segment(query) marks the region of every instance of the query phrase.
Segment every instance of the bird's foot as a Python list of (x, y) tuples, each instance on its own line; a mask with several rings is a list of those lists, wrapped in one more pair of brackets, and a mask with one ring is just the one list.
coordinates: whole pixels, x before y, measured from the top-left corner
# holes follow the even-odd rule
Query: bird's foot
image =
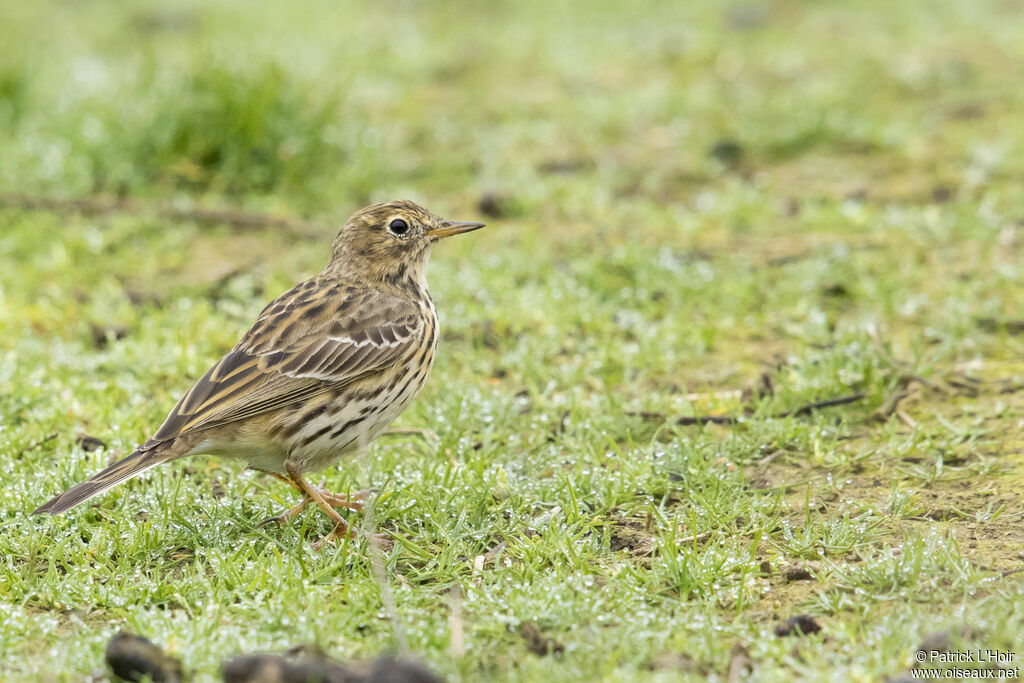
[(341, 520), (335, 524), (334, 529), (326, 536), (313, 543), (311, 547), (315, 551), (320, 551), (328, 543), (333, 544), (339, 540), (343, 540), (347, 538), (353, 538), (356, 534), (345, 521)]
[(270, 517), (260, 522), (256, 527), (262, 528), (275, 523), (282, 526), (286, 525), (290, 522), (303, 511), (309, 501), (308, 497), (291, 508), (279, 515)]
[[(320, 487), (312, 487), (319, 493), (326, 503), (332, 507), (341, 507), (355, 511), (362, 511), (365, 502), (376, 490), (370, 489), (356, 492), (346, 496), (341, 496), (325, 491), (322, 482)], [(346, 538), (355, 538), (357, 533), (343, 520), (338, 522), (328, 535), (315, 542), (311, 547), (318, 552), (328, 543), (333, 544)], [(393, 539), (383, 534), (377, 534), (372, 537), (371, 542), (376, 542), (386, 549), (393, 547)]]
[[(372, 495), (373, 490), (368, 490), (356, 492), (348, 496), (344, 496), (328, 492), (318, 487), (314, 487), (327, 504), (335, 508), (342, 508), (354, 511), (362, 511), (366, 500)], [(311, 499), (307, 498), (279, 515), (273, 516), (263, 520), (256, 526), (261, 528), (275, 523), (282, 526), (286, 525), (296, 518), (305, 508)]]
[(320, 486), (314, 486), (303, 480), (301, 485), (291, 477), (282, 475), (271, 471), (263, 471), (292, 487), (304, 495), (304, 500), (280, 515), (268, 518), (259, 523), (258, 527), (266, 526), (276, 522), (281, 525), (287, 524), (303, 511), (307, 504), (312, 500), (320, 504), (324, 503), (334, 508), (342, 508), (354, 511), (361, 511), (365, 503), (376, 490), (369, 489), (356, 492), (346, 496), (337, 494), (327, 491), (322, 487), (326, 483), (322, 481)]
[[(326, 491), (323, 482), (318, 486), (312, 485), (303, 478), (299, 472), (289, 468), (287, 477), (273, 472), (268, 473), (288, 484), (302, 493), (304, 497), (301, 502), (278, 516), (269, 518), (261, 522), (259, 526), (268, 525), (272, 523), (287, 524), (303, 511), (310, 502), (316, 503), (334, 524), (334, 528), (328, 535), (313, 544), (313, 550), (321, 550), (326, 543), (334, 543), (339, 539), (350, 538), (355, 535), (346, 520), (334, 508), (342, 508), (354, 511), (362, 511), (365, 503), (376, 491), (371, 489), (356, 492), (345, 496)], [(373, 540), (383, 547), (389, 548), (393, 546), (393, 541), (386, 536), (376, 535)]]
[(327, 491), (320, 487), (314, 487), (327, 503), (333, 507), (338, 508), (343, 508), (354, 511), (360, 511), (364, 508), (364, 504), (374, 492), (373, 488), (355, 492), (346, 496), (332, 493)]
[(362, 509), (363, 505), (360, 499), (365, 500), (372, 492), (359, 492), (350, 496), (343, 497), (323, 491), (323, 484), (319, 487), (313, 486), (303, 478), (298, 470), (292, 467), (287, 467), (287, 472), (293, 485), (303, 493), (305, 497), (304, 503), (311, 500), (321, 509), (334, 524), (332, 531), (325, 537), (313, 545), (314, 550), (320, 550), (326, 542), (332, 542), (338, 539), (351, 537), (352, 533), (348, 524), (335, 508), (335, 506), (358, 510)]

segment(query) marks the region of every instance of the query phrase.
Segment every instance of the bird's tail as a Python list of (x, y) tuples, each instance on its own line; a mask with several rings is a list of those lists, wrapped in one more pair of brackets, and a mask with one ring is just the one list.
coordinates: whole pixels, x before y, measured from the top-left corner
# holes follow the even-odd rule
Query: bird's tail
[(56, 515), (64, 512), (120, 483), (129, 479), (153, 467), (177, 458), (179, 454), (176, 449), (170, 447), (172, 442), (153, 443), (149, 442), (104, 470), (57, 496), (35, 510), (32, 514), (45, 514)]

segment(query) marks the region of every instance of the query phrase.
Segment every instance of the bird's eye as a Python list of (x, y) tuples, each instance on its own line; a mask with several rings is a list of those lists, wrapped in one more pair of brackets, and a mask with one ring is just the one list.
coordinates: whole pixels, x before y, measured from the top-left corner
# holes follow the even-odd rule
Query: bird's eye
[(409, 225), (405, 220), (396, 218), (389, 223), (388, 228), (391, 233), (398, 236), (405, 236), (409, 230)]

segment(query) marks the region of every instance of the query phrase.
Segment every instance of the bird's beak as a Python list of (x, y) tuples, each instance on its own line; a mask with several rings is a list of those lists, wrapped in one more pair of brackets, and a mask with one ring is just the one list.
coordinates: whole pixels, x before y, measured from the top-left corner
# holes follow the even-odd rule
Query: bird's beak
[(435, 241), (452, 236), (479, 229), (486, 225), (478, 222), (470, 222), (448, 221), (446, 220), (437, 228), (426, 232), (426, 235)]

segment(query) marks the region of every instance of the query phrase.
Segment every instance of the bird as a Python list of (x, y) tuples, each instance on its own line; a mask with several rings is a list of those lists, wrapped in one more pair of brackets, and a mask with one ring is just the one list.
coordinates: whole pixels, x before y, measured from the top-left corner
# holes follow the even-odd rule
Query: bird
[(303, 495), (298, 505), (267, 521), (289, 522), (312, 501), (335, 525), (326, 538), (333, 540), (349, 534), (347, 523), (335, 508), (361, 509), (366, 493), (343, 497), (308, 483), (306, 474), (324, 469), (366, 445), (398, 417), (422, 389), (433, 364), (439, 333), (438, 316), (427, 286), (426, 271), (431, 249), (438, 241), (485, 227), (483, 223), (444, 220), (410, 200), (373, 204), (354, 213), (334, 237), (329, 262), (319, 274), (297, 285), (267, 304), (240, 341), (183, 394), (160, 427), (131, 454), (38, 507), (33, 514), (60, 514), (155, 466), (200, 453), (242, 460), (250, 467), (281, 479)]

